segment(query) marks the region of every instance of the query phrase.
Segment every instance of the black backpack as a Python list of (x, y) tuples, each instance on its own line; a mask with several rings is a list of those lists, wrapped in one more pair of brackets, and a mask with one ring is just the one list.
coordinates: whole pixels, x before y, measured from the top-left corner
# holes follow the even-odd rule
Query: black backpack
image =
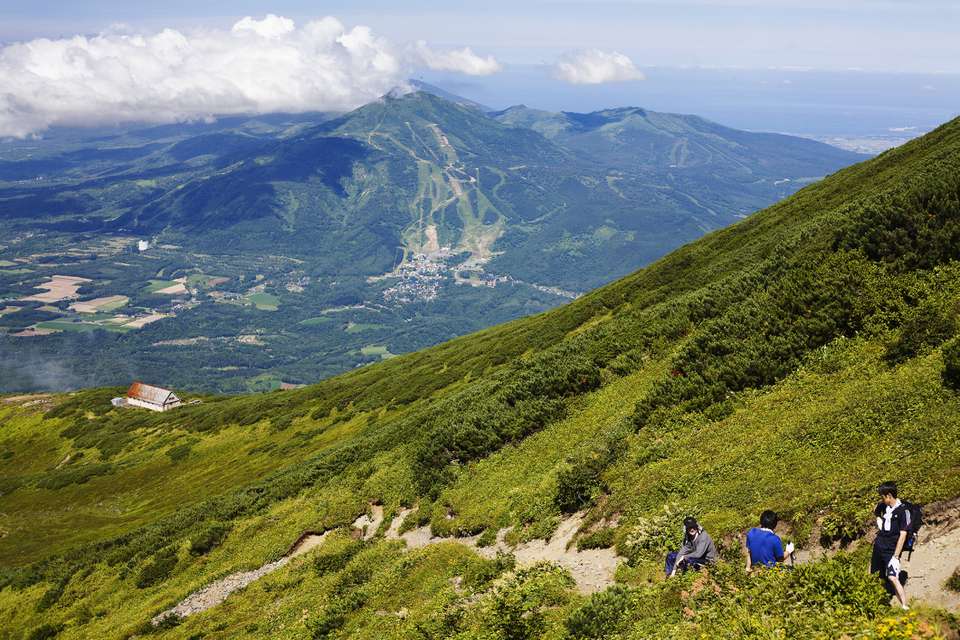
[(912, 558), (912, 553), (916, 545), (918, 534), (923, 525), (923, 515), (921, 506), (907, 501), (903, 501), (904, 506), (909, 518), (909, 523), (908, 534), (901, 553), (904, 551), (908, 552), (908, 559)]

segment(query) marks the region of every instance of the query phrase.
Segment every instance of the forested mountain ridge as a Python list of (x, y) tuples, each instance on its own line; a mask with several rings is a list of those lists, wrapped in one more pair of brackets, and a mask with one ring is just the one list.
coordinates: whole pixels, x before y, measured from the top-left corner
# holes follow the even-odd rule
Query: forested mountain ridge
[[(935, 637), (958, 622), (947, 613), (923, 607), (908, 615), (892, 615), (878, 581), (866, 576), (868, 545), (858, 544), (869, 529), (877, 482), (899, 480), (903, 495), (930, 507), (960, 496), (960, 335), (960, 119), (915, 141), (848, 168), (727, 229), (710, 234), (647, 267), (562, 307), (324, 381), (301, 390), (204, 401), (163, 415), (112, 408), (114, 389), (4, 400), (0, 449), (3, 460), (0, 622), (14, 637), (59, 632), (62, 637), (124, 637), (151, 632), (166, 637), (573, 638), (766, 637)], [(406, 513), (400, 530), (428, 525), (427, 536), (501, 538), (507, 547), (547, 537), (577, 512), (577, 547), (614, 549), (620, 558), (616, 586), (591, 596), (577, 594), (565, 570), (538, 565), (513, 572), (509, 556), (485, 561), (460, 544), (435, 544), (413, 551), (385, 534), (399, 513)], [(808, 548), (853, 541), (853, 553), (748, 580), (741, 572), (737, 535), (769, 507), (781, 513), (787, 536)], [(304, 560), (294, 560), (209, 610), (154, 628), (149, 620), (220, 577), (279, 560), (302, 533), (340, 530)], [(677, 543), (680, 518), (694, 513), (722, 545), (726, 562), (709, 574), (665, 582), (659, 578), (661, 555)], [(347, 530), (374, 503), (387, 514), (369, 541), (350, 542)]]
[(665, 113), (634, 107), (625, 107), (586, 113), (542, 111), (519, 105), (492, 114), (500, 122), (535, 130), (547, 138), (591, 157), (594, 161), (622, 168), (692, 168), (697, 166), (741, 176), (753, 175), (754, 179), (814, 176), (818, 175), (824, 156), (841, 163), (848, 157), (845, 151), (835, 148), (825, 149), (815, 141), (782, 134), (736, 130), (694, 115)]

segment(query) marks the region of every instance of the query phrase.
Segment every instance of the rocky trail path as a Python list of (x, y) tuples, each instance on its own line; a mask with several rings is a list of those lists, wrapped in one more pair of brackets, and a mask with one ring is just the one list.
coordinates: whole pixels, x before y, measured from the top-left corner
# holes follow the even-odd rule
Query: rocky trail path
[[(602, 590), (613, 583), (613, 575), (620, 560), (611, 549), (601, 549), (578, 552), (570, 543), (583, 521), (583, 514), (577, 514), (563, 522), (549, 541), (537, 540), (510, 547), (503, 541), (509, 529), (499, 531), (495, 544), (484, 547), (478, 546), (479, 536), (459, 538), (444, 538), (432, 536), (428, 525), (399, 534), (400, 529), (410, 510), (404, 510), (390, 522), (385, 535), (387, 539), (403, 540), (411, 550), (439, 543), (457, 543), (473, 548), (483, 557), (492, 558), (501, 552), (514, 554), (519, 567), (530, 566), (541, 561), (554, 562), (568, 569), (574, 577), (579, 591), (583, 593), (591, 593)], [(284, 557), (254, 570), (233, 573), (191, 594), (174, 607), (152, 618), (155, 626), (171, 615), (182, 618), (210, 609), (222, 603), (233, 593), (286, 565), (292, 560), (321, 545), (330, 531), (322, 533), (307, 532), (298, 539)], [(368, 540), (373, 538), (384, 522), (383, 506), (372, 505), (368, 514), (361, 515), (352, 525), (358, 537)]]
[(503, 541), (510, 529), (501, 529), (498, 533), (494, 544), (482, 547), (478, 546), (479, 536), (456, 538), (433, 537), (428, 526), (417, 528), (400, 535), (396, 534), (409, 511), (403, 511), (392, 522), (386, 536), (404, 540), (409, 548), (420, 548), (428, 545), (446, 542), (455, 542), (475, 549), (480, 555), (489, 559), (500, 553), (511, 553), (515, 556), (518, 567), (527, 567), (542, 561), (552, 562), (569, 570), (580, 592), (586, 594), (603, 590), (612, 584), (617, 565), (624, 559), (617, 556), (613, 549), (595, 549), (578, 551), (572, 543), (575, 535), (583, 523), (584, 513), (578, 513), (563, 521), (549, 540), (537, 540), (521, 543), (512, 548)]
[(924, 508), (924, 527), (920, 530), (918, 543), (911, 557), (904, 553), (902, 564), (909, 576), (906, 586), (907, 598), (956, 612), (960, 611), (960, 593), (947, 589), (944, 584), (954, 571), (960, 570), (960, 498), (949, 501), (930, 505)]
[[(611, 549), (576, 550), (574, 539), (584, 520), (584, 513), (577, 513), (562, 522), (549, 540), (534, 540), (511, 547), (504, 542), (510, 528), (500, 529), (493, 544), (479, 547), (479, 536), (453, 538), (433, 536), (428, 525), (400, 533), (404, 520), (413, 510), (403, 509), (390, 523), (384, 535), (387, 539), (404, 541), (409, 549), (416, 549), (440, 543), (455, 543), (470, 547), (483, 557), (492, 558), (499, 553), (513, 553), (518, 567), (527, 567), (543, 561), (555, 563), (569, 570), (580, 593), (587, 594), (601, 591), (612, 585), (618, 564), (624, 560)], [(909, 599), (954, 611), (960, 610), (960, 594), (946, 589), (945, 582), (960, 566), (960, 499), (940, 506), (929, 516), (918, 545), (911, 558), (903, 563), (910, 576), (907, 588)], [(223, 602), (231, 594), (321, 545), (329, 532), (305, 532), (281, 559), (254, 570), (231, 574), (190, 595), (173, 608), (156, 616), (152, 623), (157, 624), (169, 616), (184, 617), (207, 610)], [(352, 525), (356, 535), (366, 540), (372, 539), (381, 528), (385, 518), (383, 506), (371, 505), (369, 513), (360, 516)], [(830, 550), (798, 551), (797, 562), (802, 564), (835, 553)]]
[(956, 612), (960, 610), (960, 593), (945, 589), (944, 584), (954, 571), (960, 569), (960, 526), (946, 534), (920, 543), (910, 559), (903, 564), (909, 575), (906, 587), (908, 597), (935, 606)]
[[(925, 506), (924, 525), (919, 534), (919, 540), (912, 555), (904, 553), (902, 559), (902, 567), (909, 576), (906, 586), (908, 600), (942, 608), (954, 612), (960, 612), (960, 593), (947, 589), (945, 584), (954, 572), (960, 570), (960, 498), (945, 502)], [(815, 549), (798, 551), (795, 557), (798, 565), (833, 555), (836, 550)], [(863, 538), (858, 543), (872, 543), (872, 538)]]
[(159, 614), (151, 620), (155, 626), (170, 616), (181, 618), (207, 610), (222, 603), (229, 595), (238, 590), (284, 566), (293, 559), (306, 553), (322, 544), (329, 532), (319, 533), (304, 533), (283, 558), (264, 565), (255, 570), (233, 573), (191, 594), (174, 607)]

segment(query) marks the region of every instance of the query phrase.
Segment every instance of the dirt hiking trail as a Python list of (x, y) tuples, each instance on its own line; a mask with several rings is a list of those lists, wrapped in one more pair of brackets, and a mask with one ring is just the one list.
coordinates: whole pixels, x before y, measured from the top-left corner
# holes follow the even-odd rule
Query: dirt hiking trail
[(268, 563), (255, 570), (233, 573), (191, 594), (174, 607), (159, 614), (152, 619), (153, 625), (157, 625), (170, 616), (181, 618), (210, 609), (226, 600), (229, 595), (268, 574), (284, 566), (293, 559), (306, 553), (322, 544), (329, 532), (325, 532), (321, 534), (308, 533), (301, 536), (284, 557), (274, 562)]
[(945, 502), (933, 504), (926, 508), (924, 516), (925, 523), (919, 534), (919, 540), (911, 559), (903, 563), (910, 576), (906, 586), (908, 598), (917, 600), (955, 612), (960, 611), (960, 593), (945, 589), (945, 581), (956, 571), (960, 571), (960, 498)]
[[(404, 508), (390, 523), (385, 532), (385, 539), (404, 541), (409, 549), (415, 549), (442, 543), (455, 543), (470, 547), (486, 559), (494, 558), (499, 553), (513, 553), (518, 567), (523, 568), (545, 561), (560, 565), (570, 572), (580, 593), (589, 594), (601, 591), (612, 585), (618, 564), (624, 560), (612, 548), (578, 551), (573, 541), (584, 520), (585, 512), (580, 512), (562, 521), (549, 540), (534, 540), (511, 547), (504, 541), (511, 528), (500, 529), (492, 545), (478, 546), (479, 536), (455, 538), (433, 536), (428, 525), (400, 533), (404, 520), (413, 510)], [(909, 599), (953, 611), (960, 611), (960, 594), (945, 589), (945, 582), (960, 565), (960, 499), (932, 506), (918, 544), (911, 558), (902, 562), (910, 577), (906, 587)], [(223, 602), (229, 595), (320, 546), (330, 532), (304, 532), (283, 557), (254, 570), (234, 573), (191, 594), (176, 606), (153, 618), (155, 626), (169, 616), (184, 617), (207, 610)], [(352, 525), (356, 536), (365, 540), (373, 539), (384, 523), (384, 508), (379, 505), (371, 505), (368, 512), (357, 518)], [(835, 554), (834, 550), (813, 549), (797, 551), (797, 562), (801, 564)]]
[(513, 553), (518, 567), (527, 567), (542, 561), (555, 563), (569, 570), (580, 592), (586, 594), (597, 592), (612, 584), (617, 565), (623, 558), (617, 557), (613, 549), (595, 549), (579, 551), (572, 544), (575, 535), (583, 523), (584, 513), (578, 513), (561, 522), (549, 541), (537, 540), (521, 543), (512, 548), (503, 541), (511, 528), (502, 529), (498, 532), (495, 544), (483, 547), (478, 546), (479, 536), (458, 538), (432, 537), (429, 526), (417, 528), (400, 535), (396, 534), (409, 511), (403, 511), (391, 523), (388, 535), (404, 540), (411, 549), (444, 542), (454, 542), (474, 548), (481, 556), (490, 559), (501, 553)]
[[(960, 612), (960, 593), (948, 590), (945, 586), (946, 581), (955, 571), (960, 570), (960, 498), (949, 501), (927, 505), (924, 509), (924, 525), (919, 534), (919, 539), (913, 554), (903, 553), (901, 565), (909, 577), (905, 586), (908, 600), (942, 608), (952, 612)], [(834, 555), (837, 550), (816, 548), (800, 550), (795, 555), (797, 563), (801, 564)], [(858, 540), (854, 544), (872, 544), (872, 534)]]

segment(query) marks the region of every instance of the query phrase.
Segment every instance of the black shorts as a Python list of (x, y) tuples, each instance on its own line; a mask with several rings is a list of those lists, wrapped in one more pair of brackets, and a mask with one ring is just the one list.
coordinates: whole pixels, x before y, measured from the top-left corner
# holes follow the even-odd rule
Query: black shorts
[(891, 548), (874, 545), (872, 554), (870, 572), (872, 573), (878, 573), (882, 576), (886, 576), (889, 563), (894, 556), (895, 548)]

